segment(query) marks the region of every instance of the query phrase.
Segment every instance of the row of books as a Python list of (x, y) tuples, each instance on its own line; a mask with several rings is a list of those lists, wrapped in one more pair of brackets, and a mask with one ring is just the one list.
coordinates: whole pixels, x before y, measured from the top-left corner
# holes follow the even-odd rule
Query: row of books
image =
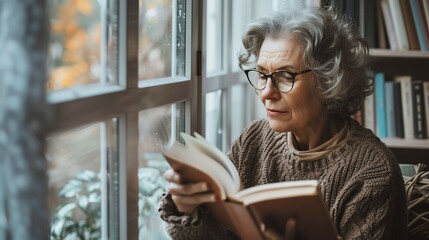
[(429, 1), (425, 0), (324, 0), (325, 4), (334, 4), (336, 11), (344, 13), (354, 20), (371, 48), (389, 48), (393, 50), (420, 50), (425, 51), (429, 50)]
[(373, 130), (380, 138), (388, 138), (427, 139), (429, 132), (429, 81), (414, 80), (408, 75), (388, 77), (382, 72), (377, 72), (374, 76), (374, 93), (370, 96), (366, 98), (364, 106), (364, 126)]

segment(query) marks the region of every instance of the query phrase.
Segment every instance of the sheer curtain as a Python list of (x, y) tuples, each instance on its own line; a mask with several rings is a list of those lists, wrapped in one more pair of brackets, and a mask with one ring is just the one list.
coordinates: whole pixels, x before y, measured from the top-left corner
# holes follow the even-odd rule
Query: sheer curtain
[(46, 75), (45, 60), (48, 38), (47, 18), (45, 6), (45, 0), (1, 0), (0, 5), (0, 124), (0, 239), (48, 239), (49, 235), (48, 229), (49, 225), (46, 196), (47, 189), (46, 162), (44, 154), (46, 130), (48, 125), (48, 120), (45, 87)]

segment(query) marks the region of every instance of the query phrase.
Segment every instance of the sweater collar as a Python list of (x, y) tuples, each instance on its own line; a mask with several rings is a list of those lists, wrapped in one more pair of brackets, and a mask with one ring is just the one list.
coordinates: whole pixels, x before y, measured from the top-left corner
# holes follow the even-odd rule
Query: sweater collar
[(317, 147), (309, 150), (301, 151), (297, 150), (295, 146), (296, 142), (291, 132), (287, 132), (287, 141), (289, 150), (291, 150), (293, 154), (297, 156), (300, 161), (313, 161), (321, 159), (331, 152), (331, 151), (337, 147), (345, 140), (348, 133), (350, 124), (347, 122), (341, 130), (341, 131), (336, 134), (330, 139)]

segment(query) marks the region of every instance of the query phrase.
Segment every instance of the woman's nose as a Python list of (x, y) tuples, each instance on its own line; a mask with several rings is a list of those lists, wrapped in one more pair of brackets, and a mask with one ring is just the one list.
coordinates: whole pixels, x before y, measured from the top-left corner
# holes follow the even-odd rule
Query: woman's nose
[(261, 97), (267, 98), (271, 98), (277, 94), (278, 94), (278, 90), (271, 78), (268, 78), (266, 84), (265, 88), (262, 90), (261, 91)]

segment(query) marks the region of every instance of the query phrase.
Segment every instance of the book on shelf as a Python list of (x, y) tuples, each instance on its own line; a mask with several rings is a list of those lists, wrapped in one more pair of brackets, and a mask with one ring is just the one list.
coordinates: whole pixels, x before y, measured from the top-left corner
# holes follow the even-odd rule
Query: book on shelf
[(376, 1), (376, 19), (377, 23), (376, 30), (376, 35), (377, 43), (376, 47), (379, 48), (384, 49), (388, 48), (386, 32), (385, 24), (384, 22), (382, 9), (381, 5), (381, 1)]
[(377, 35), (376, 26), (377, 28), (376, 19), (376, 9), (377, 1), (369, 0), (360, 0), (359, 5), (359, 14), (361, 34), (366, 40), (370, 48), (376, 48), (377, 46), (377, 41), (376, 37)]
[(404, 138), (404, 129), (403, 116), (402, 105), (401, 88), (401, 84), (398, 82), (393, 82), (393, 101), (394, 109), (395, 127), (396, 137), (400, 138)]
[(426, 82), (423, 82), (424, 101), (424, 110), (426, 117), (426, 131), (428, 139), (429, 137), (429, 81), (424, 81)]
[(411, 76), (407, 75), (399, 75), (394, 77), (394, 81), (399, 82), (400, 84), (401, 91), (402, 111), (403, 115), (404, 137), (408, 139), (413, 139), (414, 137), (413, 117), (411, 89)]
[(369, 129), (374, 133), (376, 132), (375, 116), (374, 97), (374, 93), (365, 98), (364, 103), (364, 112), (363, 116), (364, 120), (364, 126)]
[(379, 137), (383, 138), (387, 137), (386, 115), (385, 100), (385, 88), (384, 83), (385, 81), (383, 72), (379, 72), (375, 73), (375, 101), (376, 123), (376, 133)]
[(422, 10), (419, 6), (418, 0), (410, 0), (410, 7), (412, 14), (415, 26), (420, 48), (420, 50), (424, 51), (428, 51), (429, 49), (429, 40), (428, 31), (425, 27), (424, 21), (422, 13), (424, 13), (420, 10)]
[(422, 15), (424, 15), (424, 17), (423, 17), (426, 24), (426, 26), (429, 33), (429, 30), (429, 2), (426, 0), (422, 0), (420, 4), (422, 5), (420, 5), (422, 9)]
[(417, 3), (418, 7), (422, 17), (424, 27), (424, 31), (426, 36), (426, 40), (429, 47), (429, 26), (427, 20), (423, 3), (424, 1), (428, 1), (426, 0), (419, 0)]
[(394, 101), (394, 86), (393, 82), (389, 81), (386, 81), (384, 85), (385, 89), (385, 101), (386, 119), (387, 137), (391, 138), (396, 137), (397, 137), (396, 128), (396, 123)]
[(408, 40), (407, 33), (405, 29), (404, 19), (399, 1), (400, 0), (388, 0), (388, 4), (390, 9), (390, 11), (392, 18), (393, 27), (395, 31), (395, 35), (397, 42), (399, 51), (400, 50), (409, 50), (409, 45)]
[(410, 6), (409, 0), (400, 0), (400, 4), (403, 15), (404, 20), (404, 24), (406, 31), (408, 39), (410, 49), (413, 50), (418, 50), (420, 49), (419, 42), (417, 36), (416, 28), (414, 22)]
[(413, 81), (412, 84), (412, 99), (413, 109), (414, 125), (413, 123), (414, 129), (414, 134), (415, 138), (419, 139), (423, 139), (427, 138), (426, 127), (426, 119), (424, 103), (424, 98), (423, 81)]
[(385, 27), (387, 33), (387, 37), (390, 48), (390, 49), (394, 50), (398, 50), (398, 43), (397, 43), (395, 30), (393, 26), (393, 23), (391, 11), (388, 4), (387, 0), (381, 0), (381, 8), (382, 10)]
[[(213, 191), (216, 197), (216, 202), (206, 204), (211, 214), (226, 227), (238, 235), (242, 239), (265, 239), (261, 229), (264, 226), (279, 233), (285, 233), (286, 229), (289, 233), (294, 232), (297, 239), (334, 239), (338, 236), (336, 230), (320, 192), (317, 180), (310, 180), (283, 182), (266, 184), (243, 189), (238, 173), (230, 159), (218, 149), (209, 143), (201, 136), (195, 133), (193, 137), (188, 134), (180, 133), (186, 144), (177, 141), (163, 153), (171, 167), (181, 175), (183, 183), (200, 182), (206, 182)], [(296, 228), (286, 227), (291, 220), (297, 221)]]

